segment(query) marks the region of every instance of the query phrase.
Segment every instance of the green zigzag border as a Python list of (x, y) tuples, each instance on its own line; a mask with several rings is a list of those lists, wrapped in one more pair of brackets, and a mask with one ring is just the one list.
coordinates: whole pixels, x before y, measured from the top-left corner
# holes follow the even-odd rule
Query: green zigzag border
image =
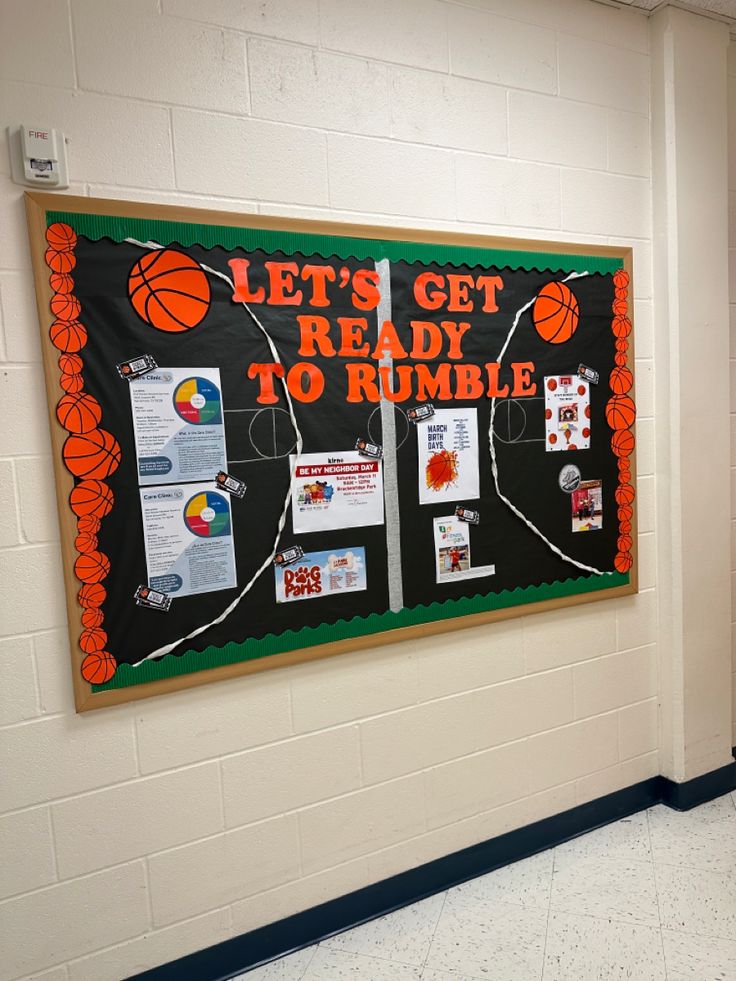
[(159, 660), (145, 661), (136, 666), (121, 664), (112, 680), (107, 685), (91, 686), (94, 693), (124, 688), (240, 662), (255, 660), (288, 651), (311, 647), (348, 638), (378, 633), (418, 624), (466, 616), (470, 614), (496, 610), (575, 595), (611, 589), (630, 584), (630, 575), (611, 572), (601, 576), (593, 575), (488, 594), (403, 609), (396, 613), (390, 611), (314, 627), (305, 627), (298, 631), (288, 630), (280, 634), (270, 634), (261, 639), (251, 638), (239, 643), (231, 642), (220, 648), (210, 646), (199, 652), (190, 649), (180, 656), (169, 655)]
[(239, 227), (76, 213), (61, 211), (48, 211), (46, 223), (67, 222), (80, 234), (93, 240), (108, 237), (119, 243), (129, 237), (143, 241), (152, 240), (165, 245), (201, 246), (207, 248), (221, 247), (227, 250), (242, 248), (249, 252), (261, 249), (267, 252), (282, 251), (286, 253), (319, 254), (324, 258), (335, 255), (342, 259), (387, 259), (398, 261), (479, 265), (513, 269), (586, 272), (611, 274), (623, 266), (623, 259), (598, 256), (525, 251), (517, 249), (496, 249), (457, 245), (355, 238), (346, 236), (280, 231), (247, 227), (248, 215), (243, 216), (244, 227)]

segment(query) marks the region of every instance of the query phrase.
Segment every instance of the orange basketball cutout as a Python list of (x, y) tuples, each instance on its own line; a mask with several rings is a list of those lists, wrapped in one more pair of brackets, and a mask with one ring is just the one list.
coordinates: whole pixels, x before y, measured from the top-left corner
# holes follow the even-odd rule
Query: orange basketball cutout
[(625, 269), (621, 268), (613, 274), (613, 280), (615, 287), (622, 289), (627, 289), (630, 281), (629, 273)]
[(101, 685), (111, 680), (116, 671), (117, 663), (113, 655), (106, 651), (97, 651), (86, 656), (83, 661), (81, 667), (81, 673), (84, 680), (93, 685)]
[(74, 296), (70, 294), (57, 293), (51, 297), (50, 306), (53, 313), (60, 321), (76, 321), (81, 311), (81, 305), (78, 299)]
[(65, 252), (50, 248), (45, 251), (45, 260), (46, 264), (53, 272), (60, 273), (70, 273), (76, 265), (76, 255), (72, 252)]
[(626, 351), (622, 352), (617, 352), (614, 356), (614, 361), (616, 365), (621, 367), (626, 366), (628, 358)]
[(107, 641), (107, 635), (105, 631), (98, 627), (83, 629), (79, 639), (79, 645), (81, 650), (87, 654), (103, 650)]
[(81, 372), (83, 365), (81, 357), (77, 354), (62, 353), (59, 358), (58, 362), (61, 372), (65, 374), (75, 374)]
[(633, 433), (629, 430), (615, 430), (611, 439), (611, 446), (614, 453), (617, 457), (629, 457), (634, 450), (635, 440)]
[(68, 224), (60, 222), (56, 222), (47, 227), (46, 234), (46, 241), (50, 247), (60, 252), (69, 252), (73, 250), (77, 242), (77, 236), (73, 229)]
[(58, 402), (56, 411), (57, 419), (64, 429), (73, 434), (84, 434), (96, 429), (102, 419), (102, 410), (97, 400), (92, 396), (86, 393), (66, 393)]
[(57, 319), (52, 325), (49, 332), (52, 343), (59, 350), (66, 353), (77, 353), (87, 344), (87, 331), (83, 324), (77, 321), (69, 322)]
[(98, 539), (96, 534), (87, 531), (78, 533), (75, 539), (75, 548), (77, 552), (82, 553), (92, 552), (98, 548)]
[(49, 279), (50, 285), (53, 291), (60, 294), (67, 294), (72, 292), (74, 285), (74, 281), (72, 276), (65, 272), (52, 272)]
[(621, 316), (625, 316), (628, 310), (628, 303), (626, 299), (622, 298), (617, 298), (613, 300), (612, 308), (613, 312), (617, 315)]
[(617, 395), (623, 395), (629, 392), (633, 384), (633, 374), (627, 367), (621, 366), (615, 366), (609, 377), (609, 384), (612, 392)]
[(632, 326), (631, 321), (628, 317), (621, 315), (613, 317), (612, 324), (612, 330), (614, 335), (618, 338), (626, 338), (631, 332)]
[(200, 265), (188, 254), (167, 248), (146, 253), (132, 267), (128, 280), (128, 293), (131, 304), (138, 315), (145, 323), (163, 332), (176, 333), (185, 332), (194, 328), (202, 321), (209, 309), (211, 296), (208, 277)]
[(116, 471), (121, 460), (121, 449), (116, 439), (104, 429), (94, 429), (87, 433), (70, 435), (64, 444), (62, 455), (67, 468), (75, 477), (104, 479)]
[(635, 494), (633, 487), (630, 485), (620, 485), (616, 488), (615, 495), (616, 502), (621, 505), (632, 505), (634, 500)]
[(71, 491), (69, 500), (71, 509), (79, 519), (78, 527), (80, 532), (84, 530), (81, 525), (82, 518), (90, 516), (99, 519), (107, 515), (112, 508), (114, 501), (113, 493), (109, 486), (100, 480), (94, 479), (80, 481)]
[(617, 516), (621, 522), (630, 521), (633, 516), (633, 509), (630, 504), (625, 504), (620, 506), (617, 510)]
[(613, 395), (606, 404), (605, 412), (607, 422), (610, 428), (614, 430), (620, 430), (629, 429), (634, 423), (636, 414), (635, 405), (630, 396), (626, 395)]
[(621, 534), (617, 540), (617, 547), (620, 552), (629, 552), (631, 549), (633, 544), (631, 536), (627, 534)]
[(556, 344), (566, 343), (576, 331), (579, 320), (579, 308), (577, 299), (566, 284), (555, 281), (545, 285), (538, 293), (532, 309), (532, 319), (538, 335), (546, 342)]
[(439, 491), (455, 483), (458, 477), (457, 455), (456, 451), (449, 451), (444, 448), (431, 456), (426, 465), (425, 472), (426, 484), (428, 488)]
[(87, 608), (82, 611), (81, 618), (82, 625), (86, 628), (100, 627), (104, 620), (104, 613), (98, 608)]
[(621, 573), (625, 573), (629, 571), (633, 564), (633, 558), (630, 552), (618, 552), (614, 560), (614, 566), (617, 571)]
[(76, 559), (74, 566), (75, 575), (81, 582), (95, 584), (101, 582), (108, 575), (110, 568), (110, 563), (108, 557), (103, 553), (99, 551), (92, 551), (92, 552), (81, 554)]
[(106, 599), (106, 590), (104, 586), (99, 583), (85, 583), (80, 589), (78, 593), (78, 603), (85, 609), (98, 609)]
[(77, 525), (78, 533), (88, 533), (94, 535), (98, 533), (101, 526), (101, 522), (100, 519), (91, 515), (86, 515), (77, 519)]
[(84, 384), (82, 376), (77, 373), (63, 373), (60, 377), (60, 386), (65, 393), (70, 394), (76, 394), (82, 391)]

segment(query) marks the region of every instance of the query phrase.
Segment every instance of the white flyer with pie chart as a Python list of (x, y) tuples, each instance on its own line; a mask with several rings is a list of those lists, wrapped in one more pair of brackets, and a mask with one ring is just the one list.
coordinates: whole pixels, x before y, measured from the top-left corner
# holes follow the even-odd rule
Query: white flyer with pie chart
[(159, 368), (129, 382), (136, 450), (139, 485), (213, 479), (218, 470), (227, 470), (220, 373), (218, 368)]

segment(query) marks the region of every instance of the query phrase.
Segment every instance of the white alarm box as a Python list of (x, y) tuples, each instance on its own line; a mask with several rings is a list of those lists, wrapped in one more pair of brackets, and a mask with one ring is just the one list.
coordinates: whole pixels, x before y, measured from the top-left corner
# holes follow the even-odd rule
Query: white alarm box
[(44, 186), (48, 188), (63, 189), (69, 186), (66, 152), (66, 142), (63, 132), (47, 127), (21, 124), (7, 130), (13, 180), (17, 183), (28, 186)]

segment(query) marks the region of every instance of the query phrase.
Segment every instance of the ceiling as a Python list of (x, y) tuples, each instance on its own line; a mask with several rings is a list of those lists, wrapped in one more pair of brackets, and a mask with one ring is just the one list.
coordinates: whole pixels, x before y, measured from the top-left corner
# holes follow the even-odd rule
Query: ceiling
[[(730, 24), (732, 34), (736, 34), (736, 0), (681, 0), (677, 0), (673, 5), (711, 16)], [(617, 5), (634, 7), (648, 11), (654, 11), (672, 0), (612, 0)]]

